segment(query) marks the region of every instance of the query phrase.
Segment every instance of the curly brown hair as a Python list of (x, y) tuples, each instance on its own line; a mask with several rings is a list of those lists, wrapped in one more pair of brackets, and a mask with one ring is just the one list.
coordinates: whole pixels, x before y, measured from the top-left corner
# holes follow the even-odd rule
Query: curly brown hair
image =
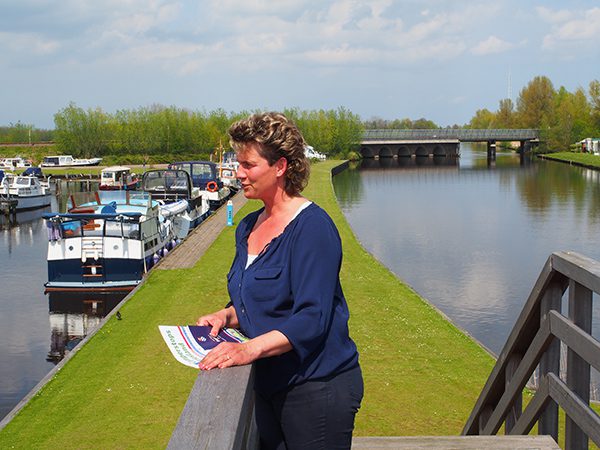
[(265, 112), (252, 115), (231, 125), (228, 131), (230, 138), (230, 144), (236, 152), (243, 152), (246, 144), (253, 143), (258, 143), (258, 153), (269, 162), (270, 167), (283, 157), (287, 160), (284, 191), (291, 196), (298, 196), (307, 185), (310, 173), (310, 164), (305, 155), (305, 149), (306, 143), (301, 133), (295, 124), (284, 115), (276, 112)]

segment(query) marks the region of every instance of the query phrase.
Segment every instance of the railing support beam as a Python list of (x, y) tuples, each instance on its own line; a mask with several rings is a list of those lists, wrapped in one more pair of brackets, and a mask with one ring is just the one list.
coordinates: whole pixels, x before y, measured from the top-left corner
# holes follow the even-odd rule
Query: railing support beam
[[(591, 334), (592, 318), (592, 304), (593, 292), (589, 289), (576, 282), (571, 280), (569, 286), (569, 319), (586, 333)], [(567, 386), (580, 398), (582, 402), (589, 405), (590, 395), (590, 364), (580, 357), (576, 352), (569, 348), (567, 354)], [(565, 430), (565, 446), (566, 450), (586, 450), (588, 447), (588, 437), (575, 422), (571, 417), (567, 416)]]
[[(539, 419), (538, 433), (541, 435), (551, 435), (555, 441), (558, 441), (558, 404), (551, 399), (547, 404)], [(555, 281), (550, 283), (540, 303), (540, 320), (543, 321), (546, 315), (552, 310), (561, 312), (563, 290), (560, 283)], [(560, 372), (560, 340), (554, 339), (540, 360), (539, 371), (539, 380), (549, 373), (553, 373), (558, 376)]]

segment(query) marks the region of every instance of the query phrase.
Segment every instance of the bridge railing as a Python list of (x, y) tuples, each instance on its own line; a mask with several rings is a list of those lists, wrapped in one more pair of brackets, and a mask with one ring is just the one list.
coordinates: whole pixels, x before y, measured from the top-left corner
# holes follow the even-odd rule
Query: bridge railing
[(363, 136), (363, 142), (387, 140), (414, 140), (447, 139), (456, 139), (466, 141), (510, 140), (508, 141), (533, 140), (539, 139), (540, 135), (539, 130), (533, 129), (460, 129), (445, 128), (441, 129), (379, 129), (365, 130)]
[(222, 369), (214, 369), (210, 371), (200, 371), (173, 433), (167, 448), (172, 450), (185, 449), (213, 449), (254, 450), (258, 449), (258, 436), (253, 412), (254, 408), (254, 393), (253, 386), (254, 370), (252, 365)]
[[(489, 377), (463, 430), (463, 435), (496, 435), (504, 422), (506, 434), (528, 434), (537, 421), (539, 434), (549, 434), (558, 442), (558, 407), (563, 409), (566, 417), (565, 436), (565, 448), (569, 450), (587, 450), (589, 438), (600, 446), (600, 418), (590, 406), (591, 373), (590, 366), (600, 371), (600, 343), (591, 334), (593, 294), (600, 292), (600, 263), (577, 253), (567, 252), (557, 252), (549, 257)], [(540, 382), (534, 397), (522, 412), (522, 392), (537, 366)], [(562, 298), (568, 288), (568, 316), (562, 314)], [(567, 349), (566, 367), (561, 368), (561, 343)], [(561, 379), (560, 373), (566, 373), (566, 380)]]

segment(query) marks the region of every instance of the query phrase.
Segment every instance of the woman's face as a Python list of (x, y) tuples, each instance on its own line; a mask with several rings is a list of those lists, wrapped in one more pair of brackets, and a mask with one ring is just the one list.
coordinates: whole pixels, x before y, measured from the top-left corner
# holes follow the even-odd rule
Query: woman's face
[(237, 159), (239, 164), (236, 177), (240, 180), (246, 198), (264, 200), (272, 197), (276, 192), (278, 187), (283, 185), (283, 178), (287, 164), (285, 158), (282, 158), (274, 164), (270, 166), (267, 160), (258, 153), (258, 144), (254, 143), (250, 143), (245, 145), (241, 151), (237, 153)]

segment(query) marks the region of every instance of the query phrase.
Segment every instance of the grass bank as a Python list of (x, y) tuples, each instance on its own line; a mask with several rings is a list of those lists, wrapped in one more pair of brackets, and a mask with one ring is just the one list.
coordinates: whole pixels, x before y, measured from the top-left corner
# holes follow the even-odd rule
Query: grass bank
[(600, 169), (600, 156), (587, 153), (559, 152), (555, 153), (539, 155), (540, 158), (545, 159), (557, 161), (594, 169)]
[[(227, 228), (192, 269), (152, 272), (144, 284), (121, 309), (122, 320), (111, 319), (32, 400), (0, 434), (0, 448), (165, 448), (196, 377), (196, 371), (175, 361), (162, 341), (157, 328), (159, 324), (192, 324), (197, 316), (223, 306), (227, 300), (226, 276), (234, 251), (234, 228)], [(330, 170), (340, 162), (327, 161), (314, 166), (311, 181), (305, 195), (329, 211), (339, 228), (344, 248), (342, 281), (351, 312), (351, 333), (359, 348), (366, 386), (363, 405), (357, 417), (356, 435), (440, 435), (459, 434), (493, 364), (493, 360), (480, 346), (462, 333), (361, 247), (344, 218), (337, 204), (330, 181)], [(236, 220), (258, 206), (255, 202), (250, 202), (236, 214)]]

